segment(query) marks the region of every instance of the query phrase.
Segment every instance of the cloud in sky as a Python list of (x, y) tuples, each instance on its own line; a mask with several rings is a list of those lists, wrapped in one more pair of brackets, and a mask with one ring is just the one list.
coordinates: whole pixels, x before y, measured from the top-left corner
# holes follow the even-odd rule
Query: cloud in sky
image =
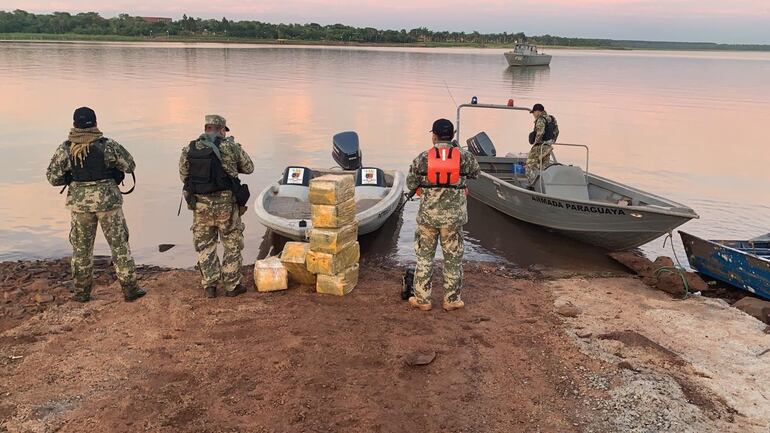
[(178, 18), (184, 13), (193, 16), (241, 19), (255, 19), (272, 22), (317, 22), (323, 24), (340, 23), (381, 28), (408, 29), (423, 26), (436, 30), (478, 31), (482, 32), (523, 31), (528, 34), (552, 34), (566, 36), (658, 40), (705, 41), (736, 43), (770, 43), (770, 0), (470, 0), (179, 0), (150, 1), (145, 0), (2, 0), (0, 10), (23, 9), (32, 12), (72, 11), (96, 11), (110, 17), (124, 12), (134, 15), (160, 15)]

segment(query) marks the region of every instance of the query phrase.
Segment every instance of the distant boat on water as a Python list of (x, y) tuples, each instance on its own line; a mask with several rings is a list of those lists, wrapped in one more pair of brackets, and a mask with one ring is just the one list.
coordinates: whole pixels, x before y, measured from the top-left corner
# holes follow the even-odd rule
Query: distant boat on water
[(552, 56), (550, 55), (538, 52), (537, 47), (533, 44), (516, 42), (514, 46), (513, 50), (503, 53), (510, 67), (511, 66), (545, 66), (550, 64)]

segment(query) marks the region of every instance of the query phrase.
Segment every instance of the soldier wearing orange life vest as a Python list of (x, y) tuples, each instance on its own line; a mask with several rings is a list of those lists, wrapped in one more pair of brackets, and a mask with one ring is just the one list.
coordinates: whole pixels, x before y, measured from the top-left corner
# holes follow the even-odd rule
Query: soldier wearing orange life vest
[(437, 246), (440, 241), (444, 258), (444, 297), (443, 308), (448, 311), (464, 307), (464, 303), (460, 298), (463, 275), (462, 269), (463, 243), (462, 226), (468, 222), (465, 179), (477, 177), (480, 171), (478, 163), (472, 154), (458, 147), (451, 141), (454, 136), (454, 126), (447, 118), (435, 121), (431, 130), (433, 147), (421, 153), (412, 163), (407, 178), (407, 188), (411, 191), (419, 191), (421, 197), (415, 236), (415, 247), (417, 262), (414, 275), (414, 295), (409, 300), (410, 306), (425, 311), (432, 309), (430, 281), (432, 277), (433, 263)]

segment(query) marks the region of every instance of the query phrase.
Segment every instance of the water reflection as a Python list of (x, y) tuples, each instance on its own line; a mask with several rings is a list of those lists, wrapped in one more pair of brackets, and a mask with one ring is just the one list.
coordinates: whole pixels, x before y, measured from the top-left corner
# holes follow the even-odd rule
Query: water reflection
[[(341, 130), (356, 130), (361, 138), (365, 164), (405, 171), (413, 157), (430, 146), (429, 127), (437, 117), (455, 118), (455, 108), (446, 86), (459, 104), (478, 94), (480, 102), (505, 103), (509, 97), (526, 106), (541, 101), (558, 118), (563, 141), (590, 144), (592, 172), (692, 206), (703, 217), (686, 225), (694, 235), (716, 238), (748, 238), (767, 231), (770, 226), (767, 187), (770, 182), (770, 148), (762, 145), (770, 109), (770, 56), (766, 53), (637, 53), (558, 50), (551, 67), (506, 68), (503, 50), (240, 46), (174, 44), (0, 43), (0, 86), (5, 104), (0, 104), (0, 128), (6, 135), (0, 149), (0, 260), (68, 255), (69, 212), (64, 208), (64, 198), (45, 182), (44, 171), (56, 146), (65, 139), (74, 107), (91, 104), (99, 115), (101, 129), (129, 149), (137, 161), (138, 189), (126, 198), (125, 211), (131, 232), (131, 246), (139, 262), (188, 267), (195, 263), (189, 211), (176, 218), (180, 186), (177, 170), (180, 149), (199, 134), (203, 115), (212, 111), (224, 114), (235, 136), (255, 161), (255, 174), (243, 178), (257, 192), (276, 179), (286, 165), (331, 166), (331, 136)], [(604, 266), (584, 258), (590, 254), (569, 241), (515, 221), (472, 203), (467, 248), (469, 257), (485, 260), (505, 259), (521, 267), (540, 262), (562, 266)], [(528, 151), (527, 137), (534, 119), (527, 113), (509, 116), (488, 112), (463, 118), (463, 140), (483, 129), (493, 138), (499, 154)], [(365, 258), (402, 262), (413, 260), (414, 221), (417, 203), (408, 203), (402, 215), (389, 222), (382, 231), (361, 240)], [(282, 241), (266, 233), (251, 210), (245, 216), (246, 262), (277, 252)], [(584, 164), (584, 155), (559, 150), (560, 162)], [(102, 255), (109, 250), (100, 235), (95, 249)], [(660, 251), (660, 241), (644, 246), (650, 255)], [(163, 254), (156, 250), (161, 242), (178, 245)]]
[(391, 265), (399, 263), (393, 253), (398, 250), (399, 242), (403, 237), (404, 241), (412, 237), (402, 233), (404, 218), (403, 212), (399, 212), (393, 214), (379, 230), (363, 236), (359, 238), (362, 261), (366, 261), (386, 265)]
[(550, 66), (545, 65), (541, 66), (517, 67), (510, 66), (503, 71), (504, 80), (510, 81), (512, 92), (514, 95), (520, 92), (531, 93), (535, 90), (548, 84), (550, 73)]
[(618, 270), (622, 268), (607, 256), (605, 251), (546, 230), (540, 227), (514, 219), (476, 200), (471, 199), (468, 204), (469, 222), (465, 227), (470, 242), (477, 244), (490, 253), (503, 258), (514, 266), (520, 268), (527, 268), (534, 265), (563, 270), (602, 271)]
[(290, 241), (290, 240), (278, 234), (272, 230), (267, 229), (262, 237), (262, 241), (259, 245), (256, 260), (261, 260), (268, 257), (280, 255), (286, 243)]

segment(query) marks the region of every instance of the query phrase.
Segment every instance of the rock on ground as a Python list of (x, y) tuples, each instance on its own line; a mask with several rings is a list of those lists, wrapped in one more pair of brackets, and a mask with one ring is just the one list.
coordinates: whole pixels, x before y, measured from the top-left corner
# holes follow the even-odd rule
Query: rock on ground
[(752, 297), (743, 297), (732, 306), (750, 315), (767, 324), (770, 324), (770, 302)]

